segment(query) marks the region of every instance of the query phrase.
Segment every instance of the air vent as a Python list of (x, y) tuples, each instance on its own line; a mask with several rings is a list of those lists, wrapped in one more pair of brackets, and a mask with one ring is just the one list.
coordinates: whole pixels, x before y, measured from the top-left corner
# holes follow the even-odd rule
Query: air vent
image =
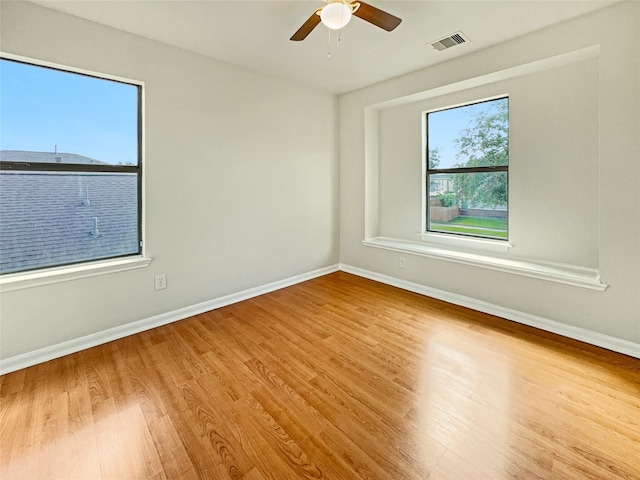
[(461, 32), (456, 32), (456, 33), (441, 39), (434, 42), (430, 42), (431, 46), (438, 51), (442, 51), (460, 44), (465, 43), (469, 40)]

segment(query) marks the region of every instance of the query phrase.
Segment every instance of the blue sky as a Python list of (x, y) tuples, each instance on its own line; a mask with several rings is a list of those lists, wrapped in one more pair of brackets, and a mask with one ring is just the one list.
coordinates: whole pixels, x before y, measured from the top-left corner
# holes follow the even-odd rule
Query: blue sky
[(437, 148), (440, 156), (440, 161), (439, 168), (453, 167), (457, 162), (456, 158), (457, 152), (454, 141), (467, 126), (470, 120), (469, 111), (465, 108), (455, 108), (434, 112), (428, 114), (428, 146), (431, 151)]
[(492, 111), (494, 107), (495, 103), (490, 101), (429, 113), (428, 118), (428, 146), (431, 151), (437, 147), (440, 155), (440, 161), (439, 168), (453, 167), (460, 162), (464, 163), (467, 159), (457, 159), (457, 148), (454, 141), (467, 128), (473, 124), (473, 120), (478, 113), (482, 111)]
[(6, 60), (0, 60), (0, 150), (26, 150), (44, 152), (53, 152), (56, 144), (59, 153), (75, 153), (113, 164), (137, 162), (137, 86), (49, 69)]

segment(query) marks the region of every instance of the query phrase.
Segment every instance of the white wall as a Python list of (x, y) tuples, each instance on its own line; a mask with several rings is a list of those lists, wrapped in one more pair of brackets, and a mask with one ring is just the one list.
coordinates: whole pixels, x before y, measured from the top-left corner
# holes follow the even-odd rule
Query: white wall
[[(1, 2), (1, 47), (4, 52), (146, 82), (146, 147), (145, 168), (146, 253), (154, 259), (148, 268), (3, 293), (0, 299), (0, 358), (7, 358), (293, 276), (338, 263), (338, 199), (335, 96), (274, 79), (34, 5), (17, 2)], [(168, 289), (155, 293), (152, 280), (159, 272), (168, 274)]]
[[(640, 344), (640, 70), (640, 2), (629, 2), (466, 56), (340, 97), (340, 127), (341, 263), (576, 328)], [(502, 258), (540, 262), (556, 262), (597, 270), (608, 289), (600, 291), (418, 255), (364, 245), (362, 240), (379, 236), (393, 239), (398, 246), (407, 241), (417, 242), (421, 224), (421, 111), (507, 93), (510, 97), (510, 238), (514, 247)], [(399, 268), (398, 256), (406, 256), (406, 269)]]

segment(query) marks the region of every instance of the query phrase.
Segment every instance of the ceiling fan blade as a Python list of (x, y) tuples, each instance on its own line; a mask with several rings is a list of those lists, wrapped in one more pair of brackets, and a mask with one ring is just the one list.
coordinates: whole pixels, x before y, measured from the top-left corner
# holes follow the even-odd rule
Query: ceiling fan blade
[(304, 40), (315, 27), (319, 24), (321, 20), (319, 15), (315, 11), (300, 28), (294, 34), (290, 39), (292, 41), (299, 41)]
[(391, 31), (397, 27), (401, 23), (401, 19), (395, 16), (377, 8), (366, 3), (358, 1), (361, 5), (352, 14), (387, 31)]

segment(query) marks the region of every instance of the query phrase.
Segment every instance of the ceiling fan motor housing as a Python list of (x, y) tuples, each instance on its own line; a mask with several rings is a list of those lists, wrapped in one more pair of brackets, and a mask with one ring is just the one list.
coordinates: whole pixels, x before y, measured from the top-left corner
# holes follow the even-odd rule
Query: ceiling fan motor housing
[(330, 3), (323, 7), (320, 13), (321, 20), (324, 25), (333, 30), (339, 30), (348, 24), (352, 16), (352, 10), (351, 6), (339, 0), (335, 2)]

